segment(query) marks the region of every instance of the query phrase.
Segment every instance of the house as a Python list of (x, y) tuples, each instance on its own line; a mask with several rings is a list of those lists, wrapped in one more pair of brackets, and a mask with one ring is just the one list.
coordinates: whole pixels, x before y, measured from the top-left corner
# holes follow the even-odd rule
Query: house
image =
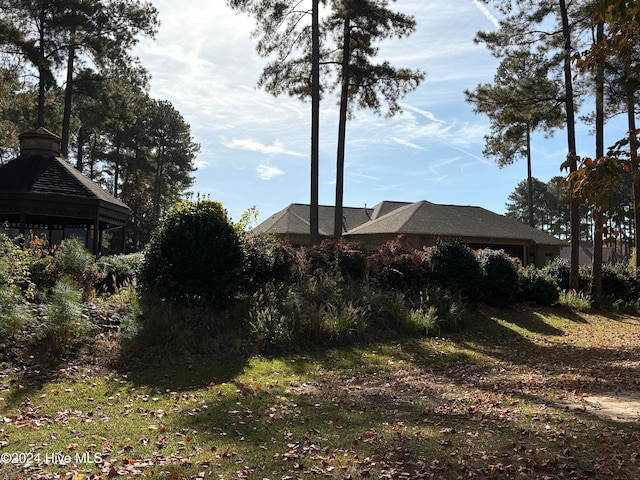
[(124, 231), (130, 212), (129, 207), (83, 175), (60, 157), (60, 137), (41, 127), (20, 135), (20, 156), (0, 166), (0, 232), (4, 232), (13, 237), (20, 234), (27, 238), (32, 236), (40, 238), (47, 244), (59, 244), (62, 240), (73, 237), (82, 239), (89, 250), (97, 254), (103, 250), (104, 233), (109, 232), (112, 250), (124, 251)]
[[(593, 255), (594, 253), (593, 244), (589, 242), (581, 241), (579, 251), (579, 265), (592, 265), (593, 261)], [(602, 263), (614, 264), (619, 261), (618, 256), (613, 247), (602, 247)], [(560, 252), (560, 257), (569, 261), (571, 253), (571, 248), (569, 247), (563, 247)]]
[[(540, 230), (528, 226), (518, 221), (479, 207), (434, 204), (426, 201), (412, 202), (398, 202), (384, 201), (372, 208), (343, 207), (343, 236), (346, 240), (360, 242), (372, 250), (402, 235), (403, 241), (413, 248), (433, 246), (439, 240), (458, 238), (473, 249), (488, 248), (504, 250), (507, 254), (520, 259), (524, 265), (531, 264), (541, 267), (560, 254), (560, 249), (568, 244)], [(286, 239), (294, 246), (309, 246), (309, 204), (292, 204), (255, 227), (254, 233), (271, 233)], [(331, 238), (333, 231), (334, 206), (319, 206), (319, 233), (321, 238)]]

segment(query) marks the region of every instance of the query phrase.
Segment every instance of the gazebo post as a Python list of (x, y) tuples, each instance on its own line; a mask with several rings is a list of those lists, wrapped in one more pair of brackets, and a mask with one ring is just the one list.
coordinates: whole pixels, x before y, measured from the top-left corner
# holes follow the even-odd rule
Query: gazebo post
[(19, 217), (19, 232), (26, 240), (26, 218), (25, 213), (21, 211)]
[(100, 220), (96, 219), (93, 224), (93, 242), (92, 251), (96, 256), (99, 255), (99, 250), (101, 242), (101, 234), (99, 226), (99, 221)]
[(98, 240), (96, 256), (97, 254), (98, 258), (101, 254), (102, 247), (103, 243), (103, 229), (98, 228)]

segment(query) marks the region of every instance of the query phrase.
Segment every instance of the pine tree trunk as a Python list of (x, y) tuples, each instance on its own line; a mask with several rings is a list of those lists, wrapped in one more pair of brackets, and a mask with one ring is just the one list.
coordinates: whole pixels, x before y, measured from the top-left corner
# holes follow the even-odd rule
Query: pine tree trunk
[[(564, 42), (564, 69), (565, 91), (565, 101), (567, 120), (567, 130), (568, 152), (567, 156), (570, 173), (577, 170), (574, 97), (573, 91), (571, 61), (572, 48), (571, 39), (571, 33), (565, 0), (559, 0), (559, 4), (562, 21), (562, 27)], [(570, 285), (571, 289), (579, 291), (579, 272), (580, 222), (578, 198), (572, 194), (570, 200), (570, 241), (571, 245), (570, 264)]]
[(531, 152), (531, 128), (530, 124), (527, 124), (526, 142), (527, 144), (527, 175), (528, 197), (528, 223), (530, 227), (535, 227), (534, 211), (533, 204), (533, 179), (532, 175)]
[(75, 168), (82, 173), (84, 166), (84, 155), (85, 133), (85, 129), (81, 126), (78, 132), (78, 139), (76, 153), (76, 164)]
[(75, 48), (74, 41), (75, 29), (72, 29), (70, 33), (70, 45), (68, 50), (67, 71), (65, 91), (64, 106), (61, 141), (61, 155), (64, 157), (68, 157), (69, 152), (70, 134), (70, 125), (73, 90), (73, 75), (75, 55)]
[[(594, 299), (599, 299), (602, 294), (602, 270), (603, 248), (603, 217), (601, 207), (596, 205), (594, 208), (594, 233), (592, 267), (592, 287), (591, 294)], [(596, 158), (600, 161), (604, 156), (604, 62), (599, 62), (597, 67), (596, 76)], [(599, 44), (603, 41), (604, 33), (604, 23), (600, 21), (597, 26), (596, 42)]]
[(627, 88), (627, 111), (629, 132), (630, 160), (632, 171), (633, 192), (634, 204), (634, 228), (633, 232), (636, 252), (635, 257), (635, 264), (636, 270), (640, 265), (640, 197), (640, 176), (638, 160), (638, 142), (636, 129), (635, 112), (635, 90), (629, 85)]
[(320, 91), (319, 66), (320, 62), (319, 7), (319, 0), (313, 0), (312, 13), (312, 107), (311, 130), (311, 153), (310, 220), (310, 241), (311, 245), (317, 245), (319, 242), (319, 125)]
[(340, 105), (339, 124), (337, 156), (336, 169), (336, 194), (334, 220), (334, 237), (336, 240), (341, 238), (343, 229), (343, 199), (346, 132), (347, 115), (349, 91), (350, 74), (349, 70), (350, 56), (350, 21), (347, 17), (344, 26), (343, 53), (342, 64), (342, 81)]
[(39, 79), (38, 86), (38, 99), (37, 122), (37, 127), (45, 127), (45, 69), (45, 50), (44, 46), (45, 40), (44, 25), (45, 21), (44, 16), (44, 11), (41, 11), (40, 22), (39, 49), (40, 57), (39, 61), (41, 62), (38, 66)]

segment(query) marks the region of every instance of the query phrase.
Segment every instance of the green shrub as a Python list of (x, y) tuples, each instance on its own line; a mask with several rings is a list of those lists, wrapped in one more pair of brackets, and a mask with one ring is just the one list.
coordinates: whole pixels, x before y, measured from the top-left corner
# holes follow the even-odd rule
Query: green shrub
[(95, 286), (101, 277), (98, 267), (95, 263), (95, 256), (88, 251), (80, 240), (76, 238), (72, 238), (64, 241), (60, 247), (55, 250), (53, 264), (51, 267), (53, 271), (52, 277), (58, 279), (65, 277), (72, 280), (82, 293), (82, 298), (84, 302), (95, 295)]
[(31, 280), (30, 267), (34, 259), (38, 258), (43, 254), (39, 248), (24, 248), (19, 244), (23, 243), (21, 238), (12, 240), (4, 234), (0, 234), (0, 285), (7, 285), (18, 289), (18, 294), (23, 296), (28, 299), (33, 299), (35, 286)]
[(291, 281), (295, 275), (299, 265), (296, 253), (287, 242), (272, 235), (259, 235), (253, 236), (247, 235), (242, 244), (244, 252), (243, 283), (245, 291), (253, 293), (269, 282), (284, 283)]
[(568, 260), (558, 257), (543, 267), (542, 271), (546, 274), (553, 278), (559, 288), (566, 291), (570, 289), (570, 268)]
[(384, 244), (373, 254), (367, 256), (367, 268), (370, 277), (374, 279), (384, 288), (392, 288), (400, 290), (409, 290), (418, 291), (426, 286), (429, 276), (428, 256), (426, 252), (413, 249), (405, 246), (400, 241), (391, 241)]
[(152, 235), (151, 239), (144, 252), (144, 257), (140, 271), (139, 280), (143, 293), (147, 290), (161, 298), (175, 304), (208, 305), (219, 307), (227, 305), (240, 288), (243, 255), (240, 241), (221, 203), (207, 200), (197, 202), (181, 202), (168, 212)]
[(104, 292), (112, 294), (124, 285), (130, 285), (135, 283), (136, 278), (144, 257), (142, 253), (134, 253), (130, 254), (121, 254), (105, 256), (99, 258), (96, 263), (100, 273), (100, 279), (96, 285), (96, 290), (101, 293)]
[(76, 238), (71, 238), (64, 241), (61, 245), (55, 252), (54, 256), (56, 268), (63, 275), (73, 275), (86, 269), (95, 262), (95, 257), (88, 251), (80, 240)]
[(82, 318), (81, 298), (83, 294), (68, 277), (63, 277), (52, 289), (49, 303), (46, 307), (45, 312), (44, 325), (41, 331), (37, 332), (47, 349), (54, 353), (61, 353), (69, 350), (75, 340), (86, 332), (88, 325)]
[(520, 293), (519, 297), (522, 302), (534, 302), (538, 305), (543, 306), (552, 306), (558, 302), (560, 295), (560, 290), (555, 279), (543, 270), (537, 269), (534, 265), (530, 265), (525, 268), (520, 269), (518, 273), (518, 282), (520, 289)]
[(610, 265), (612, 264), (603, 264), (602, 269), (602, 296), (625, 302), (635, 299), (636, 287), (635, 276), (626, 265), (622, 264)]
[(502, 250), (498, 251), (489, 249), (483, 249), (475, 253), (483, 272), (482, 290), (482, 294), (484, 302), (489, 305), (501, 308), (505, 308), (510, 307), (517, 297), (519, 292), (518, 277), (518, 264)]
[(0, 341), (5, 341), (8, 339), (14, 339), (16, 335), (26, 327), (30, 319), (30, 314), (27, 308), (25, 300), (20, 291), (15, 285), (0, 284)]
[(356, 278), (364, 278), (366, 270), (366, 258), (365, 249), (362, 244), (355, 242), (346, 242), (343, 240), (336, 241), (332, 239), (327, 239), (319, 244), (305, 250), (305, 263), (308, 269), (313, 273), (320, 270), (332, 273), (338, 273), (345, 277)]
[(461, 293), (473, 301), (480, 300), (481, 285), (483, 276), (481, 267), (473, 251), (459, 240), (451, 240), (449, 241), (439, 241), (429, 252), (429, 282), (435, 287), (447, 290), (453, 293)]
[[(544, 273), (549, 275), (553, 278), (560, 289), (567, 291), (571, 289), (570, 280), (570, 265), (568, 260), (558, 257), (554, 259), (542, 269)], [(588, 266), (583, 266), (579, 268), (579, 290), (585, 292), (590, 292), (591, 288), (591, 275)]]

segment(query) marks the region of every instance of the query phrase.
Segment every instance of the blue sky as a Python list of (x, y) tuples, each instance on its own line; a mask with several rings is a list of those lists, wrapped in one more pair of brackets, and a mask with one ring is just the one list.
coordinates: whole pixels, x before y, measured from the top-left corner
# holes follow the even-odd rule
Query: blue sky
[[(143, 40), (135, 51), (151, 74), (151, 96), (171, 101), (191, 126), (193, 137), (201, 145), (193, 191), (222, 202), (234, 221), (249, 207), (256, 206), (262, 221), (291, 203), (309, 203), (310, 104), (288, 97), (273, 97), (255, 86), (265, 61), (256, 54), (252, 18), (232, 12), (222, 0), (152, 0), (160, 14), (161, 26), (155, 41)], [(472, 106), (465, 102), (464, 90), (492, 80), (498, 63), (483, 46), (473, 44), (476, 31), (496, 29), (496, 13), (474, 0), (397, 0), (393, 8), (415, 16), (418, 30), (408, 38), (381, 43), (379, 58), (397, 66), (418, 68), (427, 73), (423, 84), (402, 100), (403, 114), (388, 119), (366, 111), (358, 111), (347, 127), (344, 205), (353, 207), (372, 206), (383, 200), (402, 201), (425, 200), (436, 203), (479, 206), (503, 214), (508, 196), (526, 175), (526, 163), (522, 161), (502, 169), (482, 155), (484, 136), (490, 128), (486, 117), (474, 114)], [(320, 204), (333, 205), (335, 196), (335, 166), (338, 112), (337, 95), (327, 96), (321, 105)], [(533, 139), (533, 175), (544, 181), (560, 173), (559, 166), (567, 155), (565, 131), (558, 131), (551, 140), (536, 134)], [(578, 154), (592, 155), (594, 142), (587, 126), (578, 124)], [(625, 134), (623, 127), (609, 129), (608, 145)], [(582, 110), (585, 114), (593, 105), (587, 101)]]

